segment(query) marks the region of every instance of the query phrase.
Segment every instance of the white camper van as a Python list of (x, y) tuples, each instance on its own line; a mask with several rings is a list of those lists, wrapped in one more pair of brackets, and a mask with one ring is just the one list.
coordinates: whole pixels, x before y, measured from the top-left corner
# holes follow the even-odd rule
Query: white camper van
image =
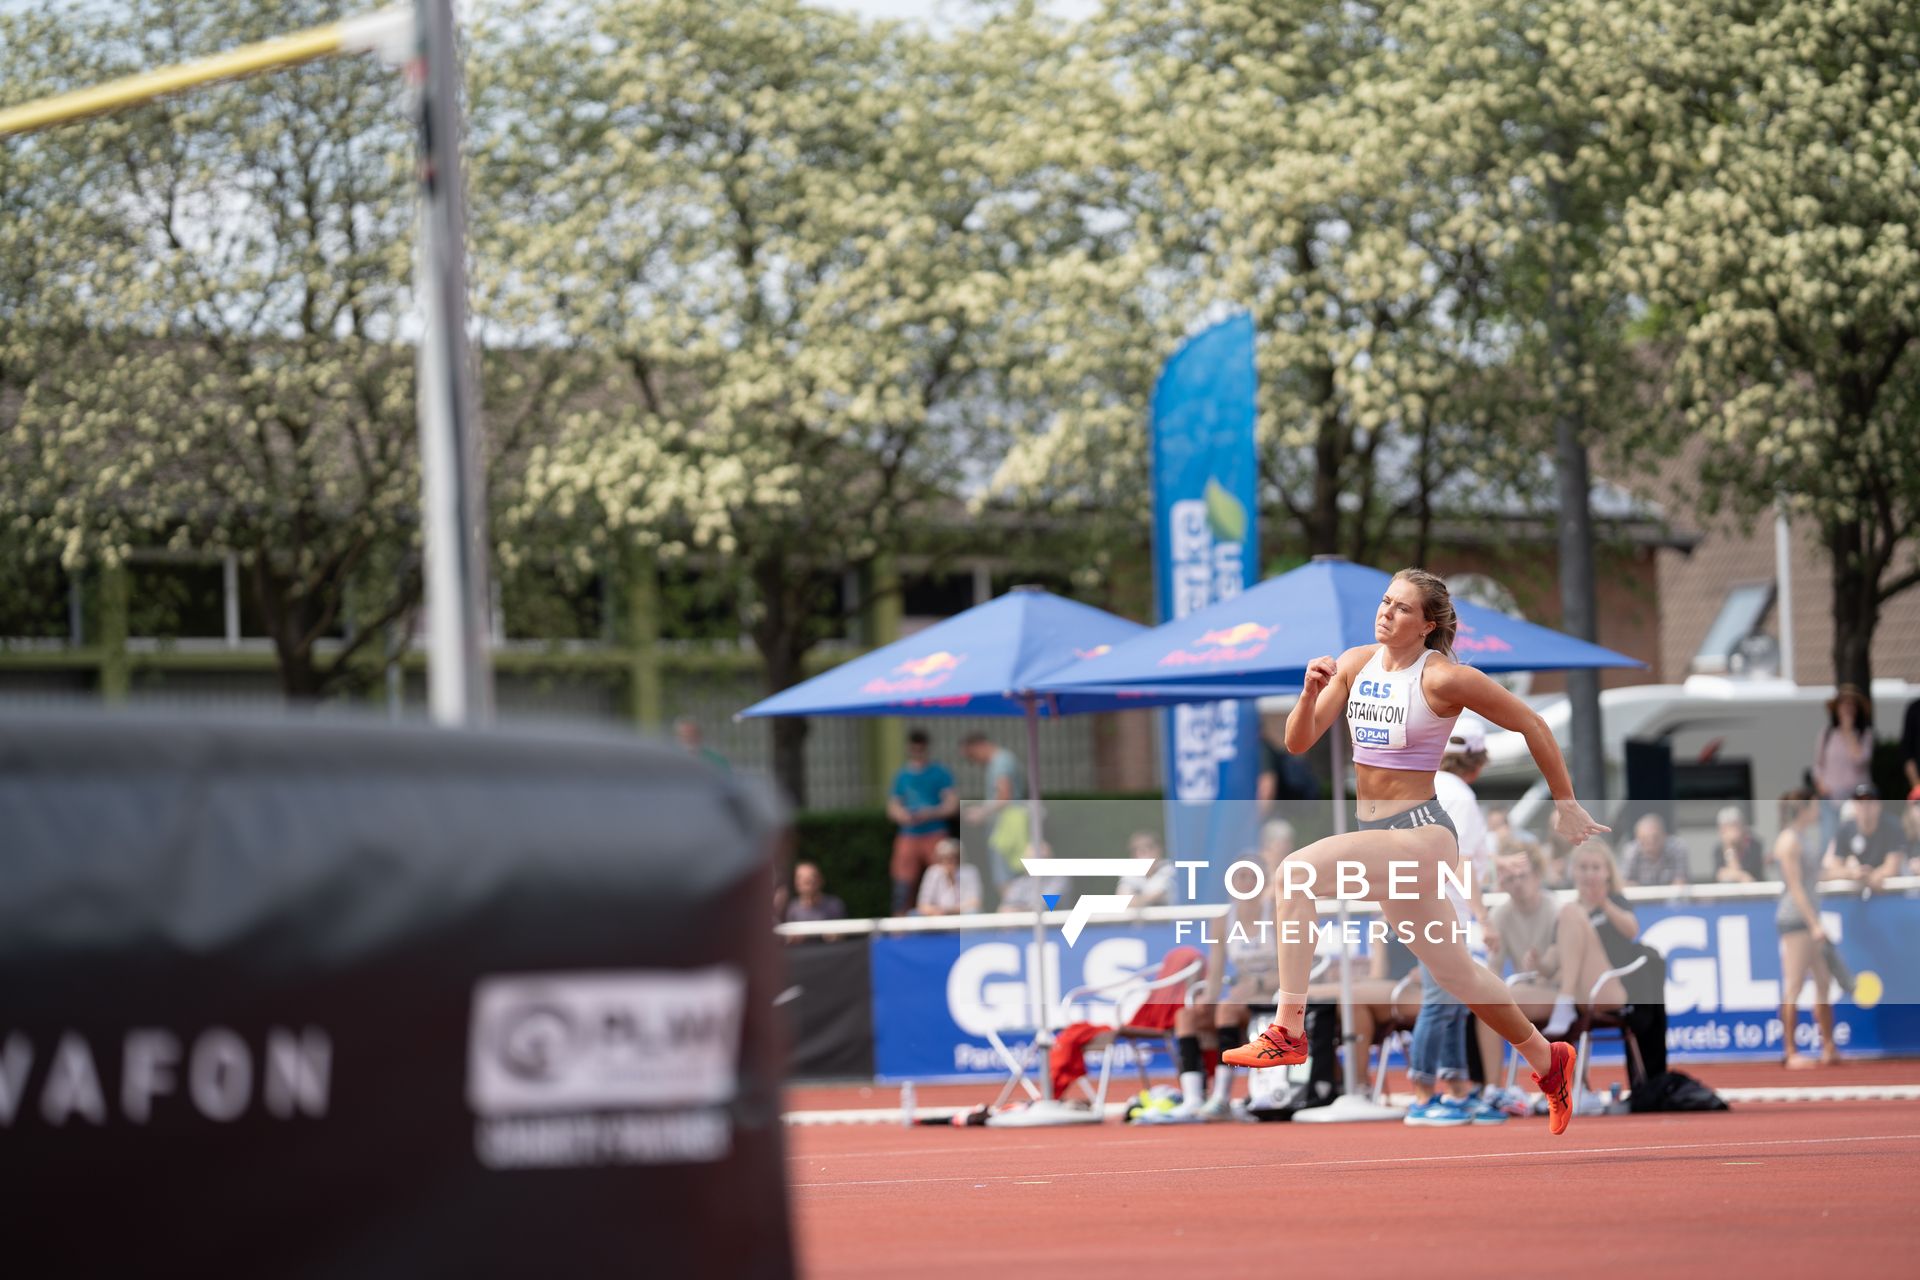
[[(1622, 838), (1622, 821), (1641, 811), (1640, 800), (1673, 801), (1670, 811), (1677, 833), (1688, 845), (1696, 879), (1710, 874), (1717, 810), (1729, 804), (1741, 805), (1766, 840), (1775, 829), (1774, 802), (1786, 790), (1803, 785), (1821, 731), (1828, 723), (1827, 704), (1834, 686), (1801, 686), (1782, 681), (1701, 675), (1678, 685), (1637, 685), (1603, 691), (1600, 699), (1608, 797), (1601, 820), (1615, 827), (1615, 840)], [(1511, 820), (1542, 833), (1550, 816), (1550, 798), (1520, 734), (1488, 728), (1489, 765), (1475, 785), (1483, 803), (1513, 802)], [(1875, 680), (1872, 689), (1875, 737), (1898, 738), (1906, 706), (1920, 695), (1920, 685), (1904, 680)], [(1563, 694), (1533, 701), (1565, 751), (1570, 741), (1570, 703)], [(1663, 787), (1659, 781), (1661, 744), (1672, 767)]]

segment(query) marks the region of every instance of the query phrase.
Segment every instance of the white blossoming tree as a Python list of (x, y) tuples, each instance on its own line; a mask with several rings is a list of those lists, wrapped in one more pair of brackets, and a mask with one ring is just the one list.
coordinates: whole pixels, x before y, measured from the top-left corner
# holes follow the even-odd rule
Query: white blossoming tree
[[(948, 40), (786, 0), (582, 0), (582, 4), (497, 10), (480, 37), (475, 175), (492, 240), (511, 250), (483, 273), (526, 341), (572, 342), (605, 354), (620, 373), (603, 402), (571, 418), (530, 466), (522, 514), (577, 522), (597, 555), (697, 556), (704, 573), (738, 575), (770, 690), (791, 686), (834, 619), (824, 585), (887, 554), (918, 549), (939, 522), (955, 519), (1005, 417), (1009, 365), (1032, 340), (1019, 321), (1075, 215), (1048, 191), (1047, 109), (1020, 77), (1047, 36), (1029, 19)], [(803, 721), (772, 723), (776, 775), (803, 798)]]
[(1130, 269), (1110, 274), (1088, 303), (1144, 321), (1104, 394), (1061, 406), (1044, 431), (1021, 441), (999, 476), (1007, 490), (1096, 503), (1119, 500), (1125, 520), (1137, 522), (1146, 511), (1146, 389), (1182, 330), (1232, 306), (1250, 310), (1260, 337), (1259, 440), (1267, 499), (1286, 513), (1309, 553), (1339, 553), (1367, 562), (1412, 530), (1420, 555), (1447, 481), (1473, 475), (1475, 488), (1518, 490), (1529, 452), (1521, 435), (1529, 407), (1500, 371), (1506, 328), (1488, 293), (1504, 245), (1444, 141), (1419, 128), (1432, 122), (1409, 110), (1404, 83), (1381, 80), (1392, 48), (1383, 8), (1330, 3), (1279, 5), (1191, 0), (1148, 7), (1114, 2), (1086, 25), (1073, 64), (1097, 66), (1109, 92), (1084, 94), (1109, 114), (1089, 132), (1113, 220), (1102, 228), (1107, 254)]
[[(23, 532), (72, 567), (119, 563), (137, 546), (207, 554), (235, 552), (274, 645), (287, 694), (317, 698), (346, 681), (360, 652), (418, 599), (418, 576), (410, 554), (414, 506), (411, 351), (400, 339), (411, 228), (406, 91), (390, 71), (362, 59), (316, 63), (264, 79), (225, 85), (68, 126), (30, 141), (68, 157), (58, 190), (30, 213), (35, 231), (57, 230), (63, 203), (95, 210), (84, 250), (65, 250), (50, 282), (74, 298), (71, 343), (26, 316), (10, 335), (42, 362), (14, 413), (3, 499)], [(163, 4), (140, 0), (125, 6), (0, 16), (15, 28), (0, 37), (0, 84), (67, 87), (201, 55), (335, 17), (335, 5), (291, 0), (238, 12), (208, 0)], [(12, 38), (31, 29), (61, 31), (58, 43)], [(344, 642), (323, 658), (320, 641), (344, 633)]]
[[(0, 426), (6, 427), (0, 497), (18, 553), (0, 577), (38, 557), (57, 557), (69, 569), (118, 565), (139, 548), (239, 558), (242, 581), (274, 646), (283, 692), (307, 700), (368, 684), (383, 664), (389, 627), (404, 627), (419, 601), (417, 425), (413, 342), (414, 148), (412, 98), (402, 76), (370, 58), (321, 60), (258, 79), (209, 87), (0, 145), (0, 165), (39, 165), (37, 181), (5, 184), (0, 297)], [(10, 8), (0, 12), (0, 91), (14, 101), (216, 52), (333, 19), (356, 7), (333, 0), (277, 0), (236, 10), (215, 0), (136, 0), (121, 6)], [(496, 474), (517, 474), (520, 439), (589, 376), (570, 352), (488, 363), (488, 405)]]
[(1616, 269), (1676, 348), (1666, 399), (1687, 430), (1710, 438), (1702, 478), (1704, 493), (1750, 513), (1782, 500), (1817, 524), (1833, 570), (1834, 679), (1866, 685), (1871, 676), (1870, 646), (1883, 603), (1920, 583), (1920, 237), (1920, 11), (1900, 0), (1770, 0), (1700, 5), (1709, 17), (1668, 35), (1670, 49), (1639, 100), (1613, 103), (1621, 137), (1658, 119), (1663, 180), (1625, 210)]

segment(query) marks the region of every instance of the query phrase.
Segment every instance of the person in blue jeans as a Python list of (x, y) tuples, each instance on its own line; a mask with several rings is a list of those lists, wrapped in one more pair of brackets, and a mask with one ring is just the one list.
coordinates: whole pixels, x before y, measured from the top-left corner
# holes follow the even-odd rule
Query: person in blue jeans
[(1466, 1044), (1471, 1011), (1423, 972), (1423, 991), (1421, 1009), (1414, 1028), (1409, 1073), (1417, 1099), (1404, 1118), (1408, 1125), (1440, 1127), (1469, 1124), (1499, 1124), (1507, 1118), (1505, 1112), (1482, 1101), (1475, 1093), (1468, 1073)]

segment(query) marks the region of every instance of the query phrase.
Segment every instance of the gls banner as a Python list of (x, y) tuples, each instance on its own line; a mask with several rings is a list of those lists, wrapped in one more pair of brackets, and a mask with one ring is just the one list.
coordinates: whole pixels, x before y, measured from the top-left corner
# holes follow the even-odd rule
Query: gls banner
[[(983, 1035), (988, 1027), (998, 1030), (1017, 1053), (1031, 1041), (1033, 950), (1029, 931), (1007, 930), (876, 935), (871, 948), (876, 1075), (880, 1080), (1001, 1077), (1005, 1072)], [(1675, 1064), (1778, 1058), (1783, 1047), (1779, 1015), (1780, 966), (1774, 901), (1635, 903), (1643, 940), (1664, 954), (1668, 965), (1669, 1049)], [(1886, 986), (1881, 1001), (1869, 1010), (1836, 996), (1836, 1037), (1844, 1051), (1873, 1055), (1920, 1054), (1920, 899), (1881, 897), (1869, 901), (1831, 896), (1823, 901), (1824, 926), (1856, 973), (1876, 972)], [(1071, 950), (1049, 936), (1044, 952), (1050, 992), (1110, 981), (1160, 961), (1176, 943), (1176, 923), (1118, 924), (1094, 922)], [(1141, 998), (1124, 992), (1118, 1005), (1113, 998), (1077, 1004), (1069, 1019), (1111, 1024)], [(1597, 1059), (1618, 1060), (1618, 1039), (1609, 1033), (1594, 1040)], [(1811, 1016), (1803, 1006), (1798, 1029), (1803, 1046), (1810, 1032)]]
[[(1635, 903), (1642, 941), (1663, 953), (1667, 961), (1668, 1048), (1678, 1060), (1777, 1058), (1783, 1053), (1785, 1030), (1779, 1019), (1782, 977), (1774, 901), (1740, 901), (1708, 904)], [(1920, 1051), (1920, 898), (1832, 896), (1820, 900), (1823, 928), (1856, 974), (1877, 973), (1885, 988), (1874, 1008), (1861, 1009), (1837, 990), (1832, 993), (1836, 1019), (1835, 1038), (1843, 1052), (1901, 1055)], [(1811, 986), (1801, 994), (1797, 1041), (1804, 1051), (1812, 1043)], [(1617, 1042), (1606, 1036), (1597, 1043), (1608, 1050)]]
[[(1254, 437), (1256, 384), (1253, 321), (1243, 313), (1209, 328), (1186, 342), (1165, 365), (1154, 391), (1151, 422), (1155, 573), (1158, 621), (1164, 623), (1236, 595), (1258, 581), (1257, 472)], [(1163, 719), (1167, 844), (1170, 856), (1209, 859), (1222, 866), (1253, 848), (1253, 805), (1212, 805), (1217, 798), (1248, 800), (1254, 796), (1259, 766), (1258, 716), (1251, 703), (1231, 701), (1170, 707)], [(1234, 626), (1203, 638), (1223, 655), (1252, 638)]]
[[(1022, 1054), (1032, 1042), (1034, 1005), (1030, 979), (1037, 973), (1031, 930), (1013, 929), (879, 935), (872, 940), (874, 1057), (876, 1079), (926, 1079), (1004, 1074), (1005, 1069), (985, 1037), (989, 1028), (1001, 1034), (1011, 1050)], [(1175, 945), (1172, 922), (1138, 925), (1090, 924), (1077, 947), (1067, 948), (1050, 932), (1041, 956), (1048, 973), (1047, 990), (1055, 996), (1082, 985), (1116, 983), (1127, 974), (1157, 962)], [(1091, 1000), (1075, 1006), (1068, 1020), (1112, 1025), (1145, 997), (1144, 979), (1132, 998)]]

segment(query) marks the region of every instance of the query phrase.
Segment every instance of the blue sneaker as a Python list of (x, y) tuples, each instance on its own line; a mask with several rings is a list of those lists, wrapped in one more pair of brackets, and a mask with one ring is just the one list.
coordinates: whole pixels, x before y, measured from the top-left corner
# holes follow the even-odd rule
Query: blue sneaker
[(1454, 1127), (1470, 1123), (1470, 1114), (1466, 1103), (1446, 1096), (1437, 1095), (1423, 1105), (1410, 1108), (1405, 1117), (1405, 1123), (1412, 1126), (1429, 1127)]
[(1466, 1101), (1470, 1123), (1477, 1125), (1496, 1125), (1504, 1123), (1509, 1118), (1508, 1114), (1491, 1095), (1491, 1091), (1475, 1090)]

